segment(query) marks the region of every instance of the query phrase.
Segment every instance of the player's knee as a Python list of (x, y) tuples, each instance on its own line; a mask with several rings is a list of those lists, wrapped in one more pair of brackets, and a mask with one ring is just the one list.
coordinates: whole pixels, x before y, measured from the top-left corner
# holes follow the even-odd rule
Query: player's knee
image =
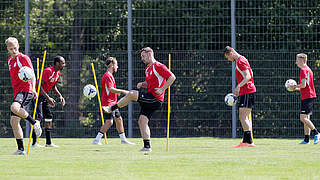
[(112, 127), (113, 123), (113, 119), (109, 120), (108, 119), (106, 123), (110, 124)]
[(12, 113), (13, 112), (15, 114), (17, 114), (20, 108), (20, 104), (19, 104), (15, 102), (13, 103), (12, 104), (10, 108)]

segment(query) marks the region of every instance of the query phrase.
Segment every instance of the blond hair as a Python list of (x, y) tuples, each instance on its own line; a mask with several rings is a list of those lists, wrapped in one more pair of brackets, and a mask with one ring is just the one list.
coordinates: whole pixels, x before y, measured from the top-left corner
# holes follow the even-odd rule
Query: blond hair
[(299, 53), (299, 55), (298, 53), (296, 57), (300, 59), (305, 61), (306, 63), (307, 59), (307, 55), (303, 53)]
[(10, 38), (6, 39), (5, 43), (7, 46), (11, 45), (15, 45), (19, 44), (17, 39), (14, 37), (8, 37)]

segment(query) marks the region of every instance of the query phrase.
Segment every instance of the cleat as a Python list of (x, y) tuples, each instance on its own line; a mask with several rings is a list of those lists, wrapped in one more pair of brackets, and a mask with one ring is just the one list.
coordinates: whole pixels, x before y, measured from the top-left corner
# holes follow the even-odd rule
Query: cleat
[(112, 113), (111, 106), (103, 106), (102, 108), (104, 112), (108, 113), (108, 114)]
[(45, 147), (60, 147), (52, 143), (50, 144), (46, 144)]
[(97, 145), (102, 145), (102, 142), (101, 144), (100, 140), (93, 139), (95, 140), (92, 142), (92, 144)]
[(314, 137), (314, 144), (318, 144), (320, 140), (320, 132), (318, 135), (317, 133)]
[(248, 144), (248, 147), (255, 147), (255, 144), (253, 142), (252, 144)]
[(26, 155), (26, 152), (25, 151), (18, 150), (12, 154), (16, 155)]
[(122, 144), (134, 145), (136, 144), (129, 141), (125, 140), (126, 141), (121, 141), (121, 145)]
[(30, 147), (35, 148), (41, 148), (45, 147), (37, 143), (34, 144)]
[(309, 143), (311, 142), (305, 142), (304, 140), (297, 145), (311, 144)]
[(144, 147), (138, 151), (143, 152), (152, 152), (152, 149), (150, 148), (146, 148)]
[(233, 147), (248, 147), (250, 145), (248, 143), (244, 143), (242, 142), (238, 145)]
[(40, 121), (36, 120), (34, 121), (37, 122), (33, 125), (34, 131), (37, 137), (40, 137), (42, 133), (41, 124), (40, 126)]

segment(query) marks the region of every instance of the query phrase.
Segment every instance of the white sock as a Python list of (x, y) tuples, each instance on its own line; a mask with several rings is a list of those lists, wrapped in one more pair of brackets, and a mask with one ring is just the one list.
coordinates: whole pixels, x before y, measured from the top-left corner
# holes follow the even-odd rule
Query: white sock
[(125, 133), (121, 133), (120, 135), (119, 133), (120, 138), (122, 141), (126, 141), (126, 138)]
[(103, 136), (103, 135), (105, 135), (100, 132), (99, 131), (96, 137), (96, 140), (100, 140)]

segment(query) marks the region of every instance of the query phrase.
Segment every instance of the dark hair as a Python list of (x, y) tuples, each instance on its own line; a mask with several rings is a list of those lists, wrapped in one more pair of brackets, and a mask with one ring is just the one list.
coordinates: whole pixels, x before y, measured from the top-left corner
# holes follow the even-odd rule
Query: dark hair
[(153, 54), (153, 50), (149, 47), (144, 47), (146, 48), (142, 48), (140, 51), (140, 53), (145, 52), (152, 52)]
[(61, 56), (55, 56), (54, 59), (54, 64), (55, 66), (57, 62), (60, 63), (60, 62), (63, 57)]
[(115, 62), (116, 61), (117, 61), (115, 57), (108, 57), (106, 60), (106, 65), (109, 66), (110, 64), (114, 64)]
[(224, 54), (228, 54), (234, 50), (232, 47), (228, 46), (226, 46), (224, 50)]

